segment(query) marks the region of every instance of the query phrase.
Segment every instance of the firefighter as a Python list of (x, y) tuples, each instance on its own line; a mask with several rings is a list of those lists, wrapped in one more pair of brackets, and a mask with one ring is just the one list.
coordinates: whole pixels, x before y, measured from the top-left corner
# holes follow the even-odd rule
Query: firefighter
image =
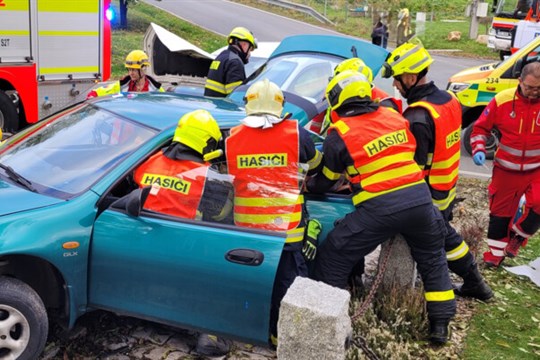
[(97, 88), (89, 92), (87, 98), (116, 94), (120, 92), (142, 92), (155, 91), (164, 92), (164, 90), (161, 86), (161, 84), (150, 76), (145, 74), (145, 68), (150, 66), (149, 59), (146, 53), (141, 50), (132, 50), (127, 56), (125, 60), (125, 66), (128, 71), (128, 74), (120, 80), (108, 85)]
[(251, 51), (257, 48), (257, 43), (251, 31), (243, 27), (237, 27), (232, 30), (227, 39), (228, 44), (228, 48), (221, 52), (211, 64), (207, 77), (204, 94), (205, 96), (220, 97), (225, 97), (231, 93), (235, 88), (243, 83), (246, 78), (244, 65), (248, 63)]
[(222, 138), (218, 124), (209, 112), (205, 110), (197, 110), (184, 114), (179, 121), (171, 145), (163, 149), (152, 156), (136, 169), (134, 176), (136, 182), (140, 187), (153, 186), (144, 206), (147, 209), (162, 213), (184, 218), (208, 221), (222, 221), (232, 209), (232, 186), (227, 187), (223, 182), (219, 182), (213, 177), (209, 162), (220, 157), (224, 152), (217, 147)]
[[(501, 134), (499, 147), (495, 154), (492, 178), (488, 188), (490, 212), (487, 240), (490, 251), (484, 253), (484, 261), (488, 266), (498, 267), (506, 256), (515, 258), (520, 247), (525, 245), (530, 237), (537, 232), (540, 226), (540, 138), (540, 63), (534, 62), (525, 65), (520, 75), (518, 87), (502, 91), (492, 99), (474, 125), (470, 140), (473, 151), (473, 159), (476, 165), (485, 165), (485, 146), (493, 128), (497, 128)], [(520, 204), (520, 199), (525, 195), (524, 204)]]
[(327, 86), (326, 95), (332, 114), (333, 123), (323, 144), (323, 168), (320, 174), (310, 179), (307, 184), (308, 192), (323, 193), (332, 187), (344, 171), (350, 176), (353, 191), (352, 202), (357, 209), (340, 220), (319, 248), (313, 271), (314, 279), (345, 289), (351, 269), (371, 250), (396, 234), (401, 233), (409, 245), (423, 282), (430, 326), (430, 340), (439, 345), (448, 340), (448, 323), (455, 313), (456, 305), (444, 252), (444, 228), (442, 216), (432, 205), (430, 193), (422, 172), (414, 160), (415, 140), (409, 129), (409, 122), (399, 114), (372, 101), (370, 83), (362, 74), (349, 70), (338, 74)]
[[(300, 126), (297, 121), (281, 117), (284, 103), (283, 93), (276, 84), (265, 79), (251, 85), (245, 95), (246, 118), (242, 120), (242, 124), (231, 129), (230, 136), (226, 139), (225, 148), (229, 174), (234, 175), (234, 223), (239, 226), (285, 232), (286, 236), (284, 249), (278, 266), (272, 297), (270, 320), (271, 343), (277, 346), (277, 325), (280, 301), (296, 276), (307, 276), (307, 267), (303, 253), (309, 260), (314, 256), (315, 240), (320, 230), (316, 221), (308, 222), (306, 238), (306, 210), (301, 193), (302, 175), (316, 173), (321, 165), (322, 154), (316, 149), (307, 130)], [(262, 185), (257, 186), (253, 185), (253, 178)], [(301, 164), (307, 164), (306, 170)]]
[[(362, 73), (372, 85), (372, 100), (397, 111), (401, 113), (402, 109), (401, 104), (401, 100), (392, 97), (387, 93), (373, 84), (373, 73), (370, 67), (365, 64), (364, 61), (357, 57), (355, 57), (344, 60), (335, 67), (333, 75), (334, 76), (346, 70), (353, 70)], [(325, 136), (328, 129), (331, 123), (330, 117), (331, 109), (328, 108), (322, 124), (314, 120), (310, 124), (310, 130), (315, 132), (323, 136)]]
[(415, 160), (423, 171), (425, 179), (430, 189), (433, 203), (440, 211), (444, 219), (447, 232), (445, 239), (445, 249), (449, 269), (458, 275), (463, 279), (463, 284), (455, 289), (459, 296), (473, 297), (485, 301), (492, 297), (493, 293), (480, 274), (474, 256), (461, 236), (450, 224), (455, 203), (460, 157), (460, 139), (462, 119), (460, 102), (450, 92), (439, 90), (432, 81), (428, 81), (426, 75), (433, 60), (422, 44), (407, 42), (394, 50), (383, 65), (383, 77), (394, 79), (393, 84), (407, 100), (408, 106), (403, 115), (410, 123), (411, 131), (417, 142)]

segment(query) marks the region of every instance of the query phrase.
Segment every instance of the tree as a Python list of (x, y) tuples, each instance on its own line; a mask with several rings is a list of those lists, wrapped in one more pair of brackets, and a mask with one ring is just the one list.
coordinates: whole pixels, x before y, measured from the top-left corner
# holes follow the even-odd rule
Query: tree
[(120, 28), (123, 29), (127, 29), (127, 17), (128, 7), (130, 4), (134, 4), (139, 0), (121, 0), (119, 1), (120, 5)]

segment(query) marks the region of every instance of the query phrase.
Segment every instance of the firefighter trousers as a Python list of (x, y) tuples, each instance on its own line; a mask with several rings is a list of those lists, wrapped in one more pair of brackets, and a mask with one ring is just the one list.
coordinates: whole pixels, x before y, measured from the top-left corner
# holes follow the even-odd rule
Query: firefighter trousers
[(313, 270), (313, 275), (315, 279), (340, 288), (346, 288), (349, 275), (356, 264), (375, 247), (397, 234), (402, 234), (411, 249), (411, 252), (423, 281), (428, 314), (430, 320), (448, 320), (454, 316), (456, 307), (444, 249), (444, 239), (446, 232), (444, 221), (440, 212), (430, 203), (406, 209), (390, 214), (380, 215), (367, 211), (362, 211), (361, 205), (353, 212), (348, 214), (328, 235), (324, 242), (320, 245)]

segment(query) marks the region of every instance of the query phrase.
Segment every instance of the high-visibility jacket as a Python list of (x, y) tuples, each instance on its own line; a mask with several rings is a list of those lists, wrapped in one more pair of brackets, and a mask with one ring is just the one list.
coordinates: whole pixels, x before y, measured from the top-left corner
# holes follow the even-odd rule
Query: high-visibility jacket
[(205, 184), (206, 176), (207, 164), (183, 160), (174, 160), (166, 157), (161, 151), (151, 157), (144, 163), (137, 168), (134, 176), (135, 180), (140, 187), (149, 186), (154, 186), (145, 203), (144, 208), (154, 211), (184, 218), (193, 219), (199, 218), (198, 210), (201, 200)]
[(345, 144), (354, 163), (354, 167), (349, 166), (346, 170), (352, 181), (359, 183), (360, 187), (354, 194), (352, 199), (355, 206), (374, 197), (419, 184), (424, 181), (422, 171), (414, 160), (414, 156), (416, 144), (414, 137), (410, 131), (408, 121), (395, 112), (380, 106), (375, 112), (339, 119), (330, 127), (329, 132), (337, 131)]
[(234, 202), (234, 220), (236, 225), (248, 227), (279, 231), (287, 231), (287, 242), (297, 242), (303, 240), (303, 228), (297, 228), (302, 218), (303, 197), (300, 193), (299, 175), (302, 171), (299, 165), (299, 154), (300, 148), (298, 122), (294, 120), (284, 120), (269, 129), (252, 128), (242, 125), (232, 128), (230, 135), (226, 140), (226, 154), (229, 173), (234, 176), (233, 182), (235, 191)]
[(206, 96), (219, 97), (225, 97), (228, 95), (246, 79), (244, 63), (239, 50), (231, 44), (229, 47), (217, 56), (215, 60), (211, 63), (206, 82), (204, 94)]
[[(113, 95), (122, 92), (133, 92), (137, 91), (136, 86), (134, 81), (131, 81), (129, 76), (126, 76), (120, 80), (108, 85), (97, 88), (89, 92), (87, 98), (99, 97), (109, 95)], [(150, 76), (145, 74), (145, 84), (140, 92), (156, 91), (162, 92), (166, 91), (161, 87), (161, 84)]]
[(434, 189), (441, 191), (448, 191), (454, 188), (457, 182), (458, 178), (460, 155), (460, 137), (462, 120), (461, 117), (461, 106), (456, 98), (453, 95), (451, 100), (444, 104), (436, 104), (423, 101), (419, 101), (409, 105), (410, 108), (421, 107), (427, 110), (430, 114), (435, 126), (434, 143), (434, 149), (432, 154), (428, 154), (428, 161), (424, 169), (424, 174), (429, 185)]
[(540, 168), (540, 101), (536, 99), (532, 100), (524, 97), (515, 89), (508, 89), (497, 94), (490, 102), (474, 125), (471, 137), (471, 144), (474, 154), (480, 151), (485, 152), (486, 141), (491, 135), (491, 130), (495, 128), (501, 133), (500, 142), (494, 158), (494, 166), (513, 171), (527, 171)]

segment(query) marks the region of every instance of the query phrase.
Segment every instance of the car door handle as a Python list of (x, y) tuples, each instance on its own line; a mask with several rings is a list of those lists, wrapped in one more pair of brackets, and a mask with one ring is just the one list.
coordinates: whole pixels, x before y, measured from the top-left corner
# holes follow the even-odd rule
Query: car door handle
[(250, 249), (234, 249), (227, 252), (225, 256), (226, 260), (235, 263), (244, 265), (257, 266), (261, 265), (264, 260), (264, 254), (258, 251)]

